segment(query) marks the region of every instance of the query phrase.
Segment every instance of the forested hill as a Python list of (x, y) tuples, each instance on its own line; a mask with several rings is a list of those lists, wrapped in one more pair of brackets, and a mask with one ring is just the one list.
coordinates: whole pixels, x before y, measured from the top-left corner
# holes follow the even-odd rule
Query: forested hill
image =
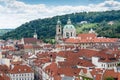
[(12, 31), (14, 29), (0, 29), (0, 36), (1, 36), (6, 33)]
[[(56, 16), (51, 18), (39, 19), (31, 21), (27, 23), (23, 24), (14, 30), (3, 35), (2, 38), (5, 39), (10, 39), (8, 38), (15, 39), (19, 39), (23, 37), (32, 37), (34, 33), (35, 29), (38, 35), (39, 39), (47, 39), (54, 38), (56, 30), (55, 32), (56, 23), (58, 18), (59, 17), (62, 23), (62, 27), (63, 26), (66, 24), (68, 17), (70, 17), (72, 22), (75, 26), (77, 29), (77, 33), (81, 33), (86, 32), (91, 28), (92, 28), (100, 35), (98, 36), (114, 37), (120, 37), (120, 10), (118, 11), (114, 11), (98, 12), (93, 12), (85, 13), (87, 12), (78, 13), (68, 14), (60, 16)], [(82, 21), (86, 21), (89, 23), (87, 24), (83, 24), (85, 25), (78, 24)], [(111, 21), (112, 21), (113, 25), (109, 25), (108, 22)]]

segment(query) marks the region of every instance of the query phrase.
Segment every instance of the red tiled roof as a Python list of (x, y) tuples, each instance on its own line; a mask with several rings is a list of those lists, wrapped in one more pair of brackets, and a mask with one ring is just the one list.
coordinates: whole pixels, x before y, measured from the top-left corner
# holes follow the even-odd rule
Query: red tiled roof
[(10, 80), (10, 77), (9, 77), (5, 74), (1, 72), (0, 71), (1, 76), (0, 74), (0, 80)]
[(33, 48), (32, 44), (26, 44), (25, 46), (24, 44), (24, 49), (32, 49)]
[(67, 43), (90, 43), (90, 42), (94, 43), (98, 43), (102, 42), (102, 43), (106, 42), (107, 43), (111, 42), (115, 42), (119, 39), (115, 38), (107, 38), (97, 37), (96, 34), (92, 33), (86, 33), (84, 34), (79, 34), (78, 37), (74, 38), (69, 38), (64, 41)]
[(22, 38), (24, 39), (24, 43), (27, 44), (36, 44), (38, 42), (43, 42), (35, 38)]
[(119, 74), (120, 73), (113, 71), (115, 70), (106, 70), (103, 76), (103, 79), (106, 79), (108, 77), (118, 78)]
[(61, 80), (61, 79), (60, 75), (55, 75), (54, 78), (54, 80)]
[(73, 38), (69, 38), (64, 41), (67, 43), (79, 43), (81, 41), (78, 39)]
[(101, 80), (102, 76), (102, 74), (96, 74), (95, 79), (96, 80)]
[(33, 72), (32, 68), (26, 65), (15, 65), (13, 69), (9, 71), (11, 72), (10, 73), (14, 74), (23, 73), (32, 73)]
[(0, 65), (0, 71), (5, 72), (3, 73), (8, 73), (9, 69), (8, 66), (4, 65)]
[(12, 65), (18, 65), (22, 64), (22, 61), (18, 61), (14, 62), (11, 62)]
[(49, 75), (54, 76), (57, 74), (57, 69), (58, 71), (57, 64), (53, 62), (45, 68), (45, 70)]
[(98, 51), (86, 49), (81, 49), (79, 52), (79, 53), (81, 57), (91, 58), (99, 53), (98, 52)]
[(16, 49), (12, 46), (2, 46), (1, 49), (4, 50), (14, 51)]
[(78, 38), (79, 37), (82, 39), (88, 39), (89, 37), (94, 38), (96, 38), (97, 37), (95, 33), (84, 33), (82, 34), (78, 34)]
[(66, 76), (78, 76), (81, 69), (75, 68), (59, 68), (58, 70), (58, 74), (61, 74), (62, 76), (62, 74)]
[(79, 66), (88, 67), (92, 67), (96, 66), (92, 64), (92, 62), (85, 60), (81, 60), (83, 59), (79, 60), (78, 64), (77, 65)]
[(50, 62), (51, 59), (48, 57), (46, 58), (38, 58), (33, 61), (34, 64), (37, 65), (44, 64), (48, 62)]

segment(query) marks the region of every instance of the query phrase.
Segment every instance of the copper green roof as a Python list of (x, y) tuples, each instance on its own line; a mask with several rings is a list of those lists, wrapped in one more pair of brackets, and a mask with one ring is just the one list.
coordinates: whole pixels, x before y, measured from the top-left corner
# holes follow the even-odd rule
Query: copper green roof
[(68, 24), (64, 26), (64, 29), (75, 29), (75, 28), (72, 24)]

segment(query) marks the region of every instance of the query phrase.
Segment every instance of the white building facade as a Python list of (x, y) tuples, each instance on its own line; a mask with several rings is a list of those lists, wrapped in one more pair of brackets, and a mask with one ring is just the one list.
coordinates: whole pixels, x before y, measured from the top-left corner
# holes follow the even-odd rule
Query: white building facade
[(14, 66), (14, 68), (10, 70), (9, 76), (11, 80), (34, 80), (34, 72), (29, 66), (25, 65), (18, 65)]

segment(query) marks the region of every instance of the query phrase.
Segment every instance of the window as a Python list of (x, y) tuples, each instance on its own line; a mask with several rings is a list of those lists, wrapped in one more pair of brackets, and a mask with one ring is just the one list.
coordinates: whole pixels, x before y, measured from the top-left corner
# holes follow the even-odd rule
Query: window
[(103, 67), (103, 63), (101, 66)]
[(66, 37), (69, 38), (69, 34), (70, 33), (66, 32)]
[(59, 31), (60, 33), (60, 28)]
[(71, 38), (73, 36), (71, 31)]

